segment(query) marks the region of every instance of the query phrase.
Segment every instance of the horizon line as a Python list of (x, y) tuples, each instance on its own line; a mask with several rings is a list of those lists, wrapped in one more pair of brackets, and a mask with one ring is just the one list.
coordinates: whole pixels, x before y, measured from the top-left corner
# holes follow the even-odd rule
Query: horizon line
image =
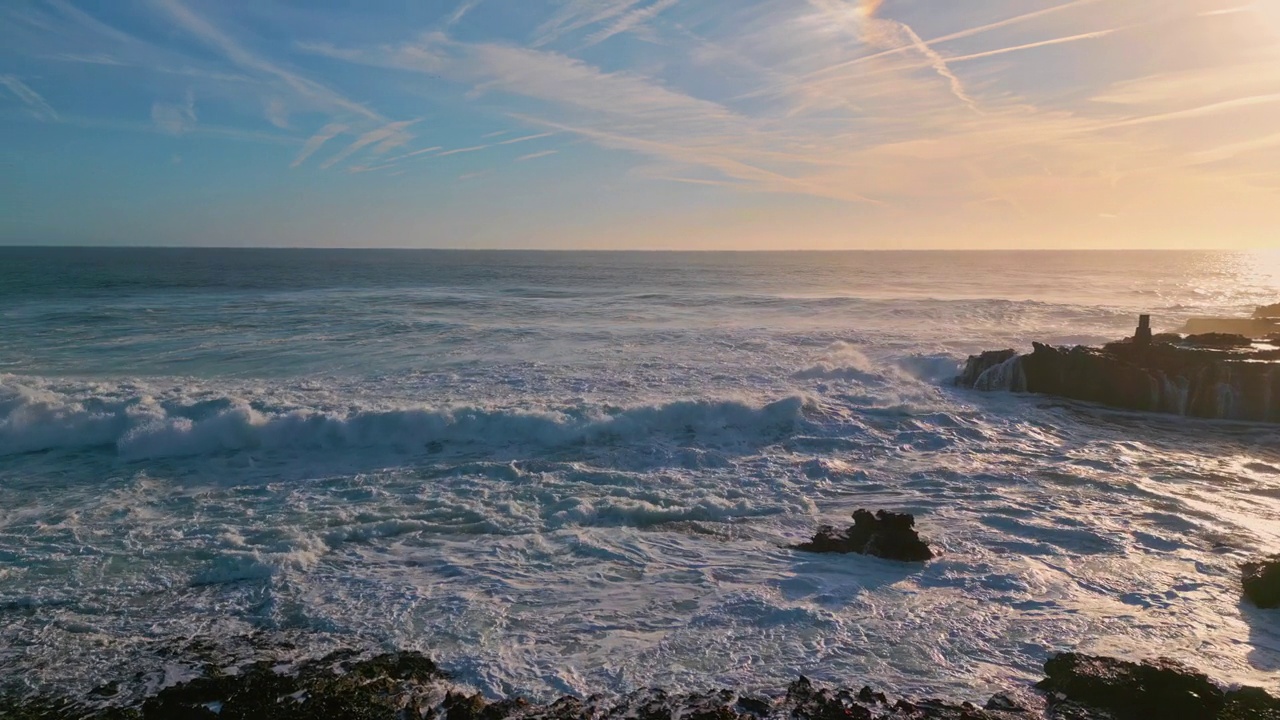
[(919, 248), (822, 248), (748, 249), (590, 248), (544, 248), (488, 247), (476, 248), (452, 246), (421, 247), (411, 246), (307, 246), (273, 245), (252, 246), (234, 245), (151, 245), (55, 244), (41, 245), (0, 243), (0, 251), (13, 250), (230, 250), (253, 251), (381, 251), (507, 253), (521, 252), (536, 253), (590, 253), (611, 254), (634, 253), (703, 254), (848, 253), (916, 253), (939, 252), (976, 253), (1020, 253), (1024, 254), (1066, 252), (1091, 253), (1134, 252), (1157, 253), (1186, 252), (1280, 252), (1280, 248), (1252, 247), (1237, 248), (1185, 247), (1154, 248), (1144, 247), (1098, 248), (1016, 248), (1012, 247), (972, 248), (927, 247)]

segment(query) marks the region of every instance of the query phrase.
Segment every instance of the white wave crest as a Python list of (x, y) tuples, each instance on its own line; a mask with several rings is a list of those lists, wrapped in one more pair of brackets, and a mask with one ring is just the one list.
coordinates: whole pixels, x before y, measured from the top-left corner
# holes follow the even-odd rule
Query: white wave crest
[(195, 401), (185, 398), (158, 400), (147, 392), (68, 393), (23, 383), (13, 376), (0, 376), (0, 455), (45, 451), (113, 447), (123, 459), (142, 459), (270, 449), (321, 450), (373, 447), (412, 452), (462, 444), (478, 449), (498, 450), (515, 446), (553, 447), (580, 444), (621, 444), (664, 436), (715, 444), (734, 444), (782, 436), (807, 424), (804, 414), (814, 406), (803, 396), (791, 396), (760, 406), (740, 401), (699, 399), (625, 408), (595, 407), (563, 409), (529, 409), (466, 407), (325, 410), (305, 407), (272, 408), (266, 403), (230, 396)]

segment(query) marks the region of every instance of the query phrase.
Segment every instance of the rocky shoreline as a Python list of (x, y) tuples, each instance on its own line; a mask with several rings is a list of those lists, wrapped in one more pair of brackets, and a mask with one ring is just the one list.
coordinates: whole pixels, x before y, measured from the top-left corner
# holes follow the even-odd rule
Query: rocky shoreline
[(1016, 720), (1280, 720), (1280, 700), (1257, 688), (1222, 688), (1200, 672), (1168, 659), (1137, 663), (1071, 653), (1057, 654), (1045, 663), (1045, 679), (1033, 687), (1013, 688), (992, 697), (984, 706), (933, 699), (893, 699), (866, 686), (858, 690), (820, 686), (802, 676), (775, 694), (756, 694), (727, 689), (688, 694), (670, 694), (660, 689), (643, 690), (620, 698), (565, 696), (545, 704), (517, 697), (495, 700), (457, 686), (431, 658), (413, 651), (371, 655), (343, 650), (285, 667), (268, 658), (231, 668), (207, 663), (198, 677), (174, 684), (140, 699), (126, 691), (128, 683), (111, 682), (78, 699), (45, 695), (0, 694), (0, 718), (22, 720), (248, 720), (255, 717), (288, 720), (397, 720), (415, 718), (446, 720), (782, 720)]
[(1210, 336), (1187, 338), (1160, 335), (1145, 342), (1121, 341), (1098, 348), (1082, 346), (1067, 348), (1034, 343), (1031, 354), (1020, 354), (1014, 350), (989, 351), (969, 358), (956, 382), (958, 386), (976, 389), (1035, 393), (1095, 403), (1128, 410), (1167, 413), (1201, 418), (1280, 423), (1280, 349), (1238, 336)]
[[(17, 677), (0, 677), (0, 719), (25, 720), (347, 720), (917, 720), (1280, 720), (1280, 698), (1254, 687), (1224, 687), (1197, 670), (1167, 658), (1135, 662), (1069, 652), (1055, 654), (1044, 663), (1044, 679), (1032, 686), (1012, 687), (991, 697), (982, 707), (960, 700), (893, 698), (868, 686), (826, 687), (801, 676), (785, 688), (768, 694), (729, 689), (677, 694), (655, 688), (624, 695), (563, 696), (547, 703), (516, 696), (496, 699), (459, 684), (429, 656), (413, 651), (377, 653), (346, 648), (298, 661), (294, 643), (256, 633), (219, 644), (198, 639), (154, 648), (170, 668), (160, 682), (142, 672), (103, 684), (78, 697), (30, 688)], [(923, 562), (933, 557), (927, 542), (917, 534), (912, 514), (860, 510), (853, 514), (854, 524), (842, 532), (822, 525), (812, 540), (791, 547), (805, 552), (862, 553), (903, 562)], [(1279, 554), (1242, 566), (1242, 593), (1259, 608), (1280, 606), (1280, 558)]]

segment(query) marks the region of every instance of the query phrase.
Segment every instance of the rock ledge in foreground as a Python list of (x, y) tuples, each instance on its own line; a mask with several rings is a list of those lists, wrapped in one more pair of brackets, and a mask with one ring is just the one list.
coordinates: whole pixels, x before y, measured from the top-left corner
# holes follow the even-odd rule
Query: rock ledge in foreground
[[(1048, 677), (1035, 686), (1050, 697), (1050, 709), (1046, 717), (1101, 717), (1123, 720), (1280, 720), (1280, 700), (1257, 688), (1225, 690), (1197, 671), (1173, 660), (1163, 659), (1138, 663), (1074, 653), (1062, 653), (1047, 661), (1044, 669)], [(1069, 708), (1107, 714), (1069, 714)], [(1053, 711), (1055, 705), (1064, 706), (1061, 713)]]
[(202, 676), (119, 706), (93, 705), (93, 693), (86, 702), (63, 698), (20, 698), (0, 692), (0, 718), (18, 720), (305, 720), (1038, 720), (1280, 720), (1280, 700), (1255, 687), (1226, 691), (1195, 670), (1167, 659), (1140, 663), (1068, 653), (1051, 658), (1044, 667), (1048, 678), (1037, 686), (1041, 692), (1022, 689), (996, 695), (984, 707), (940, 700), (892, 700), (864, 686), (860, 691), (823, 687), (803, 677), (789, 685), (784, 695), (762, 695), (727, 689), (678, 695), (658, 689), (643, 690), (618, 698), (565, 696), (545, 704), (518, 697), (494, 701), (454, 685), (429, 658), (414, 652), (390, 653), (362, 660), (355, 651), (340, 651), (317, 660), (309, 660), (284, 673), (268, 659), (232, 671), (207, 664)]

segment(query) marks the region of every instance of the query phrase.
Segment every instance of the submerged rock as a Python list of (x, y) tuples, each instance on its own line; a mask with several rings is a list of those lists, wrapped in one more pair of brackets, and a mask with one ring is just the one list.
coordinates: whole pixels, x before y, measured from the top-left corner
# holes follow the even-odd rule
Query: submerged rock
[(1040, 393), (1132, 410), (1161, 412), (1208, 418), (1271, 422), (1280, 422), (1280, 351), (1194, 348), (1162, 343), (1142, 344), (1121, 341), (1102, 348), (1083, 347), (1061, 348), (1033, 342), (1033, 352), (994, 363), (1008, 351), (971, 356), (956, 383), (976, 389)]
[(934, 556), (927, 542), (921, 539), (914, 527), (914, 516), (903, 513), (892, 513), (882, 510), (874, 514), (861, 508), (853, 513), (854, 524), (844, 531), (838, 531), (832, 526), (821, 526), (810, 541), (793, 546), (797, 550), (821, 553), (855, 553), (866, 554), (887, 559), (911, 562), (922, 562), (930, 559)]
[(1242, 584), (1244, 595), (1259, 608), (1268, 609), (1280, 607), (1280, 553), (1266, 559), (1252, 562), (1242, 565)]

